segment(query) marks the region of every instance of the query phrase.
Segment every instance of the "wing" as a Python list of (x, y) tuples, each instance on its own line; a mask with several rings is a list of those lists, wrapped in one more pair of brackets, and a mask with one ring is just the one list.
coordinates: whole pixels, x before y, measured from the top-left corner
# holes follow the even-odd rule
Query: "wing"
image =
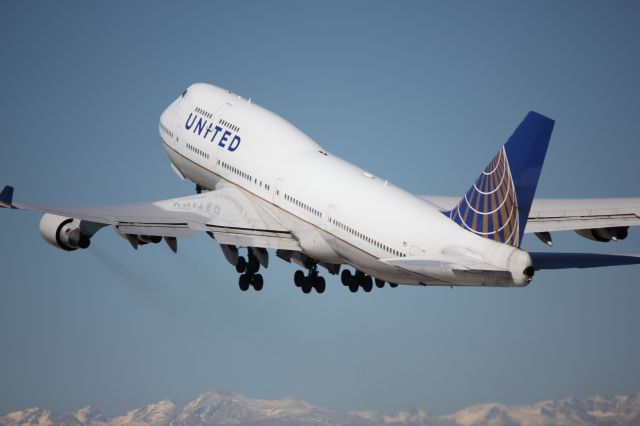
[(172, 238), (193, 236), (193, 231), (208, 231), (221, 244), (293, 250), (300, 250), (299, 243), (290, 231), (283, 226), (269, 204), (246, 194), (234, 186), (224, 186), (219, 189), (201, 194), (147, 203), (98, 206), (81, 206), (77, 207), (42, 205), (13, 202), (13, 188), (6, 186), (0, 195), (0, 206), (10, 208), (48, 213), (80, 221), (85, 224), (87, 228), (96, 230), (105, 226), (113, 226), (122, 236), (140, 235)]
[[(562, 231), (596, 229), (617, 227), (640, 226), (640, 198), (598, 198), (596, 199), (534, 199), (525, 230), (526, 233), (536, 233)], [(447, 211), (453, 208), (458, 202), (460, 197), (436, 196), (419, 196), (423, 199), (443, 211)]]

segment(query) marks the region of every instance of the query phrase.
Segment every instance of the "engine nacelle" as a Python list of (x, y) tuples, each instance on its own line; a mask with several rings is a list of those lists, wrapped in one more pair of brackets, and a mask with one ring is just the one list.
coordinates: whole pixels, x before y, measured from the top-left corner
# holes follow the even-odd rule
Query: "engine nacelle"
[(90, 238), (81, 231), (79, 221), (74, 219), (47, 213), (43, 215), (40, 224), (40, 233), (43, 239), (55, 247), (67, 251), (72, 251), (78, 249), (85, 249), (89, 247), (90, 243)]
[(599, 228), (579, 230), (574, 231), (579, 235), (590, 240), (601, 242), (608, 242), (612, 240), (621, 240), (625, 239), (628, 235), (628, 231), (629, 227), (611, 227), (607, 228)]

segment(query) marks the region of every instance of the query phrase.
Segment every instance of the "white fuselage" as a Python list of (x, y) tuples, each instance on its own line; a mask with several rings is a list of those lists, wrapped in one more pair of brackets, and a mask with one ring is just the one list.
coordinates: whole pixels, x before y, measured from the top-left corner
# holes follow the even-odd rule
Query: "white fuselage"
[[(320, 262), (336, 264), (347, 263), (370, 275), (389, 282), (430, 285), (447, 285), (453, 282), (470, 285), (527, 285), (527, 277), (523, 275), (522, 251), (478, 236), (464, 230), (428, 202), (329, 153), (305, 134), (279, 116), (237, 95), (212, 85), (194, 84), (163, 113), (160, 120), (160, 133), (172, 164), (181, 175), (208, 189), (221, 185), (235, 185), (273, 210), (281, 223), (292, 231), (306, 255)], [(447, 267), (429, 269), (428, 279), (404, 268), (386, 264), (380, 259), (415, 258), (452, 261), (446, 257), (451, 253), (474, 257), (511, 273), (509, 281), (486, 274), (453, 275)]]

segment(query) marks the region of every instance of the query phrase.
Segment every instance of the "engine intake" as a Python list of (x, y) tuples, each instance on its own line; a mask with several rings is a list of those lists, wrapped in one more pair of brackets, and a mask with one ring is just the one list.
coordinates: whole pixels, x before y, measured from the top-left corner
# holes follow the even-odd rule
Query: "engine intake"
[(43, 239), (55, 247), (67, 251), (72, 251), (78, 249), (85, 249), (89, 247), (90, 243), (90, 238), (82, 232), (79, 221), (75, 219), (65, 217), (47, 213), (43, 215), (40, 223), (40, 233)]
[(628, 231), (629, 227), (610, 227), (606, 228), (599, 228), (579, 230), (574, 231), (579, 235), (590, 240), (601, 242), (608, 242), (612, 240), (621, 240), (625, 239), (628, 235)]

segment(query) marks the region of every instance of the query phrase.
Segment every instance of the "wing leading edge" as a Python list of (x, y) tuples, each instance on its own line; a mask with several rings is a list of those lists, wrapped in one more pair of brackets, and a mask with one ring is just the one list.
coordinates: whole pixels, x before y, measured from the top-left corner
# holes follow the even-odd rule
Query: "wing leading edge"
[(300, 245), (288, 228), (283, 227), (267, 204), (247, 195), (236, 187), (226, 186), (216, 190), (195, 195), (147, 203), (97, 206), (58, 206), (13, 202), (13, 187), (6, 187), (0, 194), (0, 207), (41, 212), (74, 219), (99, 227), (112, 225), (122, 235), (136, 234), (163, 237), (193, 237), (193, 231), (207, 231), (222, 244), (244, 245), (256, 247), (292, 250), (300, 250)]

